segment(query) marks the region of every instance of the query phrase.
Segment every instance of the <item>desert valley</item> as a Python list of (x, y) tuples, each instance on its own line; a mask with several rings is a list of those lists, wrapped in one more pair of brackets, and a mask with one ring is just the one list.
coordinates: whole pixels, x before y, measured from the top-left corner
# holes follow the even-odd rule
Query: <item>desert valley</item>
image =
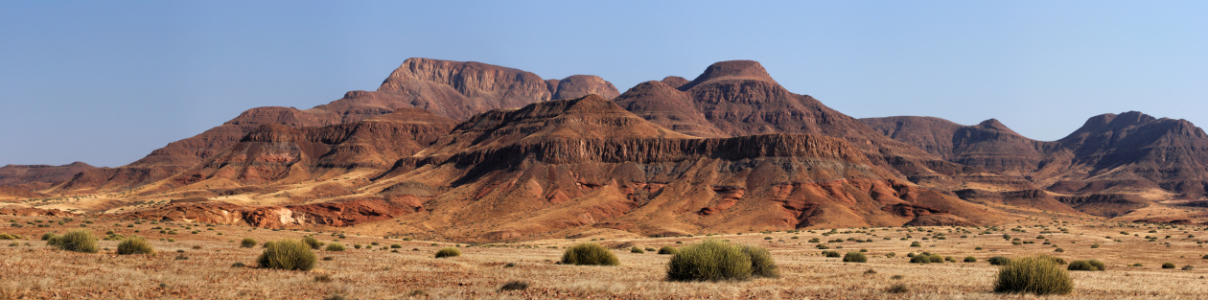
[[(1001, 258), (1016, 260), (1040, 254), (1056, 257), (1073, 280), (1072, 291), (1056, 297), (1078, 299), (1133, 298), (1202, 299), (1208, 260), (1208, 135), (1193, 123), (1131, 111), (1089, 116), (1081, 128), (1056, 141), (1039, 141), (1020, 135), (995, 118), (968, 126), (933, 117), (905, 116), (856, 119), (824, 105), (822, 100), (784, 88), (756, 61), (715, 62), (692, 79), (662, 74), (623, 91), (601, 77), (586, 74), (551, 80), (522, 70), (482, 63), (411, 57), (391, 73), (375, 91), (348, 91), (342, 98), (308, 109), (258, 106), (197, 135), (168, 144), (125, 166), (101, 169), (81, 162), (61, 166), (7, 165), (0, 172), (0, 290), (0, 299), (296, 299), (503, 298), (988, 299), (1032, 297), (994, 291)], [(747, 280), (668, 281), (670, 255), (658, 252), (717, 242), (766, 248), (779, 274)], [(265, 241), (310, 240), (319, 260), (303, 271), (278, 270), (260, 265)], [(583, 243), (600, 245), (617, 258), (616, 266), (581, 266), (566, 262), (566, 252)], [(61, 236), (82, 229), (101, 239), (94, 254), (56, 250)], [(118, 255), (119, 244), (136, 235), (146, 240), (156, 255)], [(1095, 259), (1098, 271), (1081, 271), (1073, 266)]]

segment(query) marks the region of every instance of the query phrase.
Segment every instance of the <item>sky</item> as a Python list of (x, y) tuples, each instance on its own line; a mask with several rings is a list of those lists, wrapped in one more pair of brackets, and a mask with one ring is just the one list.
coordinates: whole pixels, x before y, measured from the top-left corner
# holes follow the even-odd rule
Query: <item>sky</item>
[(1186, 119), (1202, 127), (1208, 120), (1208, 1), (500, 1), (0, 1), (0, 164), (64, 164), (79, 161), (110, 168), (130, 163), (171, 142), (195, 135), (259, 106), (311, 107), (336, 100), (349, 90), (373, 90), (408, 57), (482, 62), (520, 69), (551, 79), (589, 73), (611, 81), (621, 92), (641, 82), (674, 75), (692, 79), (717, 60), (757, 59), (777, 81), (794, 93), (811, 95), (830, 107), (857, 118), (909, 115), (938, 117), (969, 126), (994, 117), (1026, 137), (1047, 141), (1060, 139), (1097, 114), (1139, 111), (1161, 118)]

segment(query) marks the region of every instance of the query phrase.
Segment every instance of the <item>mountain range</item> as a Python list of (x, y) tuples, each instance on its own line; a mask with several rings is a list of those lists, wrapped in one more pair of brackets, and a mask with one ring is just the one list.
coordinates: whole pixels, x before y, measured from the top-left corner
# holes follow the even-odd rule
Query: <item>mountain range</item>
[[(0, 169), (0, 200), (19, 205), (144, 218), (186, 220), (280, 228), (335, 226), (381, 235), (423, 235), (470, 241), (514, 240), (616, 233), (662, 236), (734, 231), (877, 226), (998, 224), (1037, 215), (1060, 214), (1138, 221), (1142, 208), (1200, 206), (1208, 189), (1208, 135), (1185, 120), (1160, 119), (1137, 112), (1094, 116), (1066, 138), (1050, 142), (1028, 139), (994, 119), (966, 127), (940, 118), (907, 116), (857, 119), (836, 111), (811, 96), (787, 91), (755, 61), (726, 61), (713, 64), (692, 80), (674, 76), (643, 82), (622, 93), (601, 77), (585, 75), (545, 80), (531, 72), (480, 63), (411, 58), (388, 76), (376, 91), (349, 91), (343, 98), (305, 110), (281, 107), (256, 107), (219, 126), (154, 151), (132, 164), (115, 168), (96, 168), (80, 163), (64, 166), (7, 166)], [(1165, 218), (1201, 222), (1208, 217), (1190, 214)]]

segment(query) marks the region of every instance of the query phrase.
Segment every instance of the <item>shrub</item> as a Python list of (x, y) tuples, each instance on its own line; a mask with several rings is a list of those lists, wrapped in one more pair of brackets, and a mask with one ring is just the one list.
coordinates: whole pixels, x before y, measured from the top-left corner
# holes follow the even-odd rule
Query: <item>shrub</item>
[(1189, 271), (1190, 271), (1194, 269), (1194, 267), (1190, 265), (1186, 265), (1180, 270)]
[(325, 250), (328, 251), (345, 251), (346, 247), (340, 243), (336, 242), (332, 242), (332, 243), (327, 245)]
[[(41, 240), (46, 241), (51, 240), (49, 239), (56, 236), (56, 235), (52, 233), (46, 232), (48, 233), (44, 233), (41, 237)], [(1208, 255), (1207, 256), (1206, 254), (1205, 259), (1208, 259)]]
[(441, 249), (436, 253), (435, 258), (455, 257), (461, 255), (461, 253), (459, 249), (451, 247), (446, 247)]
[(742, 280), (754, 276), (778, 277), (778, 270), (766, 249), (759, 247), (733, 245), (722, 241), (710, 239), (698, 244), (687, 246), (682, 249), (672, 257), (668, 265), (667, 278), (674, 281), (715, 280)]
[(246, 248), (252, 248), (256, 246), (258, 242), (254, 239), (249, 237), (250, 238), (246, 238), (242, 239), (241, 243), (241, 247)]
[(1101, 271), (1100, 269), (1093, 265), (1088, 261), (1079, 260), (1075, 260), (1068, 265), (1067, 270), (1074, 271)]
[(945, 261), (944, 257), (941, 256), (937, 254), (932, 254), (927, 256), (929, 257), (931, 263), (942, 263)]
[(991, 265), (1006, 265), (1010, 263), (1010, 259), (1005, 257), (999, 256), (994, 256), (996, 257), (992, 257), (987, 260)]
[(640, 254), (646, 253), (645, 252), (644, 250), (640, 248), (635, 246), (630, 249), (631, 253)]
[(574, 246), (567, 250), (564, 254), (561, 262), (565, 264), (582, 265), (618, 265), (619, 261), (615, 255), (600, 245), (595, 243), (583, 243)]
[(392, 244), (391, 243), (390, 248), (394, 249), (398, 249), (402, 248), (401, 244), (399, 244), (395, 243), (397, 244)]
[(673, 255), (677, 253), (679, 251), (675, 248), (670, 246), (665, 246), (659, 249), (657, 254), (664, 255)]
[(1163, 268), (1161, 269), (1171, 269), (1175, 268), (1175, 265), (1173, 263), (1167, 262), (1165, 263), (1163, 263), (1161, 267)]
[(842, 262), (848, 262), (863, 263), (867, 262), (866, 256), (861, 252), (848, 252), (843, 258)]
[(842, 256), (839, 252), (835, 251), (825, 251), (821, 254), (825, 257), (829, 257), (827, 258), (834, 257), (840, 257)]
[(921, 244), (919, 242), (915, 241), (910, 244), (910, 247), (921, 247)]
[(51, 240), (55, 240), (54, 246), (62, 250), (89, 253), (94, 253), (98, 252), (98, 245), (95, 236), (89, 231), (82, 229), (69, 231), (62, 236)]
[(1069, 294), (1073, 289), (1074, 283), (1066, 270), (1062, 270), (1057, 262), (1049, 256), (1041, 255), (1040, 256), (1028, 257), (1014, 260), (1000, 268), (994, 291), (1001, 293), (1031, 293), (1039, 295), (1056, 294)]
[(888, 294), (889, 293), (893, 293), (897, 294), (898, 293), (905, 293), (909, 292), (909, 289), (903, 284), (896, 284), (887, 289)]
[(750, 258), (752, 269), (752, 275), (758, 277), (775, 278), (779, 278), (779, 270), (771, 256), (769, 251), (762, 247), (747, 245), (742, 247), (744, 253)]
[(24, 239), (19, 235), (12, 234), (12, 235), (5, 233), (0, 233), (0, 240), (19, 240)]
[(528, 286), (528, 283), (523, 281), (512, 281), (503, 285), (500, 289), (502, 291), (526, 290)]
[(1086, 261), (1090, 264), (1095, 267), (1100, 271), (1104, 271), (1106, 270), (1105, 265), (1103, 262), (1093, 259)]
[(133, 235), (119, 243), (117, 250), (117, 254), (121, 255), (138, 254), (155, 254), (153, 247), (143, 238), (137, 235)]
[(307, 271), (313, 268), (316, 260), (316, 257), (309, 245), (301, 241), (289, 239), (285, 239), (277, 241), (264, 243), (265, 249), (263, 253), (257, 260), (259, 267), (264, 268)]
[(963, 261), (966, 263), (973, 263), (977, 262), (977, 259), (975, 257), (971, 256), (966, 256)]
[(313, 250), (317, 250), (321, 248), (324, 244), (312, 236), (305, 236), (302, 241)]

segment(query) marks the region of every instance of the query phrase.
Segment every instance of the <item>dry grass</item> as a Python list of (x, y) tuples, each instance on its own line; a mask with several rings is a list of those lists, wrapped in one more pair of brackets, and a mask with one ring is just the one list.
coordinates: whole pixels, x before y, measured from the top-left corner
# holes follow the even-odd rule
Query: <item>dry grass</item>
[[(180, 227), (206, 227), (188, 223), (139, 224), (132, 228), (111, 226), (130, 221), (98, 220), (88, 228), (95, 232), (114, 231), (125, 236), (139, 234), (165, 255), (132, 257), (115, 255), (117, 241), (99, 241), (99, 247), (112, 249), (97, 254), (79, 253), (45, 247), (45, 241), (23, 240), (19, 247), (0, 247), (0, 299), (125, 299), (172, 298), (219, 299), (321, 299), (340, 294), (346, 299), (406, 299), (413, 293), (436, 299), (622, 298), (629, 299), (695, 298), (820, 299), (1016, 299), (1021, 296), (992, 293), (997, 267), (985, 262), (991, 256), (1017, 257), (1052, 253), (1053, 246), (1038, 243), (1015, 246), (1000, 237), (1003, 232), (1029, 240), (1041, 234), (1067, 251), (1055, 255), (1067, 261), (1097, 259), (1106, 264), (1107, 272), (1070, 272), (1076, 286), (1072, 294), (1053, 299), (1197, 299), (1208, 293), (1208, 268), (1160, 269), (1162, 262), (1202, 267), (1208, 250), (1195, 243), (1208, 236), (1201, 225), (1160, 228), (1156, 225), (1118, 228), (1117, 224), (1089, 221), (1076, 225), (1049, 226), (1050, 232), (1028, 226), (1025, 233), (1009, 231), (1014, 225), (986, 235), (977, 235), (985, 229), (965, 228), (972, 233), (958, 233), (955, 227), (902, 228), (840, 229), (837, 234), (821, 236), (827, 231), (713, 236), (717, 238), (768, 248), (780, 270), (780, 279), (759, 278), (740, 282), (673, 282), (665, 280), (668, 255), (632, 254), (628, 249), (610, 250), (622, 263), (614, 267), (559, 265), (564, 249), (587, 239), (564, 239), (461, 247), (463, 255), (454, 260), (436, 259), (431, 254), (441, 248), (456, 245), (445, 241), (408, 241), (351, 235), (340, 242), (347, 244), (400, 244), (402, 251), (395, 253), (384, 247), (322, 253), (335, 259), (318, 261), (312, 271), (288, 271), (231, 267), (235, 262), (253, 266), (262, 248), (241, 248), (240, 239), (248, 236), (264, 242), (313, 234), (330, 242), (330, 232), (277, 231), (220, 225), (195, 236)], [(832, 244), (844, 250), (867, 249), (868, 262), (857, 267), (823, 256), (807, 240), (816, 237), (825, 240), (857, 238), (874, 240), (866, 243), (847, 242)], [(700, 243), (705, 236), (678, 238), (610, 239), (603, 243), (626, 243), (645, 248)], [(924, 251), (946, 256), (978, 258), (976, 263), (909, 264), (905, 254)], [(46, 232), (80, 228), (79, 221), (49, 228), (5, 228), (7, 232), (35, 238)], [(524, 290), (502, 290), (503, 285), (517, 280), (528, 284)], [(159, 234), (152, 226), (178, 228), (178, 235)], [(946, 240), (924, 239), (928, 231), (947, 234)], [(898, 284), (908, 288), (903, 294), (886, 292)], [(32, 217), (4, 217), (21, 223), (37, 219)], [(920, 241), (922, 248), (908, 247), (912, 241)], [(188, 256), (188, 260), (175, 260), (176, 255)], [(1069, 233), (1060, 232), (1057, 227), (1069, 228)], [(884, 257), (891, 252), (899, 254), (893, 258)], [(1146, 235), (1159, 238), (1148, 242)], [(160, 241), (170, 237), (177, 242)], [(326, 282), (315, 282), (322, 275)], [(1088, 247), (1099, 242), (1100, 248)]]

